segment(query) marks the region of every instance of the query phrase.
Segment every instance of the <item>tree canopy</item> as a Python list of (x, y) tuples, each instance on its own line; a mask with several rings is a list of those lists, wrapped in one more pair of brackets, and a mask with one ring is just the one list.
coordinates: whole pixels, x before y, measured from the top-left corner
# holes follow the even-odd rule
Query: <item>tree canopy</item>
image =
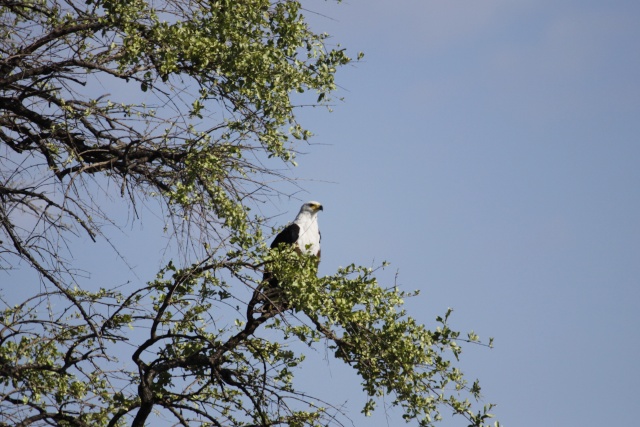
[[(311, 30), (300, 1), (235, 0), (9, 0), (0, 4), (0, 256), (4, 307), (0, 313), (0, 425), (41, 426), (145, 426), (164, 420), (168, 425), (251, 426), (318, 426), (344, 423), (343, 410), (293, 383), (295, 372), (305, 366), (305, 349), (323, 348), (357, 372), (368, 400), (362, 411), (370, 415), (379, 396), (389, 396), (406, 418), (428, 427), (440, 418), (443, 408), (478, 427), (487, 422), (492, 405), (475, 408), (481, 391), (477, 381), (469, 384), (455, 364), (463, 341), (479, 341), (472, 332), (464, 337), (449, 327), (447, 311), (430, 330), (406, 314), (401, 305), (413, 293), (379, 284), (372, 269), (350, 265), (328, 276), (317, 277), (316, 260), (287, 248), (269, 251), (263, 233), (269, 222), (251, 211), (253, 205), (283, 192), (278, 183), (291, 179), (280, 172), (282, 166), (295, 164), (297, 145), (312, 136), (297, 120), (296, 111), (303, 105), (329, 105), (335, 95), (335, 72), (352, 60), (341, 46), (328, 43), (328, 35)], [(110, 231), (123, 226), (111, 216), (111, 202), (132, 211), (131, 222), (143, 222), (150, 212), (163, 217), (177, 252), (154, 276), (123, 286), (117, 283), (95, 283), (75, 261), (77, 251), (91, 251), (92, 242), (107, 242), (120, 253)], [(278, 300), (286, 299), (286, 307), (273, 301), (261, 280), (266, 267), (279, 280)], [(12, 287), (26, 290), (28, 297), (12, 302)]]

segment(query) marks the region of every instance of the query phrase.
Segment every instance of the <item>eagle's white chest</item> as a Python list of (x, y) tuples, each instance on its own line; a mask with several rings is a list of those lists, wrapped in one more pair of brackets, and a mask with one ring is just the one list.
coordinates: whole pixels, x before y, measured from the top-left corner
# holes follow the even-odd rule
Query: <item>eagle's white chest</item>
[(320, 250), (320, 236), (317, 218), (314, 214), (314, 217), (300, 218), (294, 222), (300, 227), (299, 235), (296, 243), (300, 249), (310, 254), (317, 255)]

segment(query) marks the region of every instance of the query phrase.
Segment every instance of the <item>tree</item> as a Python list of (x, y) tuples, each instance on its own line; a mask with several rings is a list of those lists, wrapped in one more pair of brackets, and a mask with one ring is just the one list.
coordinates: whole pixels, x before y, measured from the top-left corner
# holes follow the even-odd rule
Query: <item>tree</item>
[[(311, 137), (296, 119), (297, 105), (328, 105), (335, 89), (334, 73), (351, 60), (340, 46), (329, 47), (326, 35), (311, 31), (298, 1), (234, 0), (10, 0), (0, 4), (0, 139), (2, 143), (0, 178), (0, 259), (6, 278), (25, 270), (34, 271), (37, 281), (19, 284), (31, 294), (17, 304), (7, 302), (0, 316), (0, 425), (144, 426), (161, 417), (177, 425), (291, 426), (340, 424), (339, 411), (293, 385), (293, 368), (303, 365), (305, 347), (323, 346), (356, 371), (370, 399), (362, 411), (371, 413), (376, 397), (388, 393), (407, 419), (431, 426), (443, 407), (479, 426), (486, 422), (491, 404), (477, 411), (467, 397), (479, 398), (479, 383), (468, 384), (449, 358), (460, 356), (459, 333), (450, 329), (444, 315), (434, 331), (418, 324), (402, 310), (403, 299), (411, 295), (396, 288), (379, 286), (372, 270), (352, 265), (326, 277), (316, 277), (316, 261), (286, 248), (269, 251), (262, 235), (265, 219), (251, 213), (252, 205), (282, 192), (277, 181), (288, 181), (277, 165), (294, 164), (297, 141)], [(160, 210), (178, 252), (153, 278), (126, 286), (94, 287), (73, 259), (79, 240), (107, 241), (119, 252), (109, 230), (123, 226), (111, 218), (110, 203), (122, 203), (130, 209), (135, 223)], [(271, 301), (260, 280), (266, 267), (280, 282), (278, 299), (287, 301), (286, 307)], [(471, 333), (465, 340), (478, 341)]]

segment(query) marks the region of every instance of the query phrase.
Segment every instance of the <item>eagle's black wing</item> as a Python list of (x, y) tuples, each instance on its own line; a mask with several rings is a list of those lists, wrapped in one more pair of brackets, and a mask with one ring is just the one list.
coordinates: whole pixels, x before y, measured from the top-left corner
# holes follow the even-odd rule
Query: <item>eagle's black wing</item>
[(270, 246), (271, 248), (275, 248), (281, 244), (285, 243), (286, 244), (294, 244), (298, 239), (300, 231), (300, 227), (297, 224), (293, 223), (283, 229), (275, 238)]

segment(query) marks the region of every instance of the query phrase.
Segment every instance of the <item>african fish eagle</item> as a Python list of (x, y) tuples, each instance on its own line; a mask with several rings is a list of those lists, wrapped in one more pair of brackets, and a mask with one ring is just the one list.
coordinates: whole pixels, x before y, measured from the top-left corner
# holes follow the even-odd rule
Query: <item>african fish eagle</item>
[[(317, 256), (319, 262), (321, 251), (320, 247), (321, 235), (319, 229), (317, 215), (319, 211), (323, 210), (323, 206), (319, 202), (312, 201), (304, 203), (294, 221), (285, 227), (275, 238), (270, 246), (272, 249), (282, 245), (294, 245), (298, 252)], [(271, 272), (265, 271), (263, 278), (263, 282), (267, 282), (272, 289), (278, 286), (277, 280), (272, 276)]]
[(318, 212), (324, 209), (320, 202), (312, 201), (303, 204), (295, 220), (284, 228), (275, 238), (270, 247), (275, 248), (282, 244), (294, 244), (297, 250), (303, 253), (311, 254), (320, 258), (320, 248), (321, 234), (319, 230), (317, 216)]

